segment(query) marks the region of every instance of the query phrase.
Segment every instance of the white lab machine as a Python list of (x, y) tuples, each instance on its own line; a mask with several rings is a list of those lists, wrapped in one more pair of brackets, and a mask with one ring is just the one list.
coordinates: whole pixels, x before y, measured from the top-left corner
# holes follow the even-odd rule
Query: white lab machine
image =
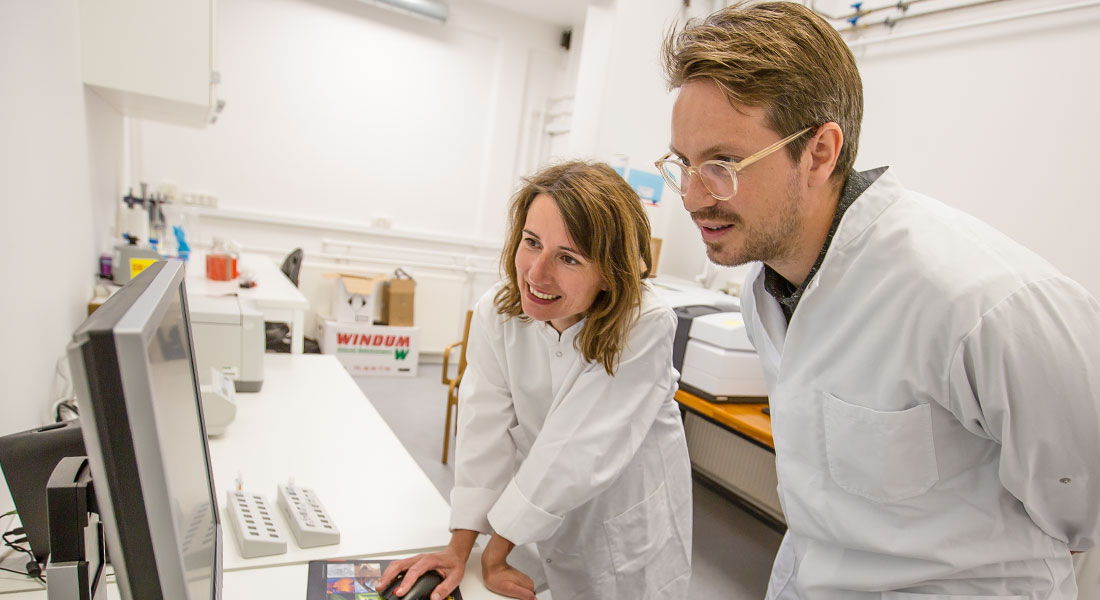
[(263, 358), (266, 347), (265, 330), (262, 313), (245, 300), (237, 296), (219, 296), (189, 295), (188, 300), (198, 373), (202, 384), (209, 385), (213, 383), (210, 379), (211, 367), (218, 370), (235, 369), (234, 385), (237, 392), (255, 392), (260, 390), (263, 380)]
[(201, 402), (204, 418), (205, 428), (208, 436), (217, 436), (223, 434), (228, 424), (232, 422), (235, 417), (237, 410), (235, 398), (235, 387), (232, 369), (224, 370), (214, 368), (210, 370), (210, 384), (205, 383), (201, 385)]
[(673, 308), (693, 306), (711, 306), (723, 312), (740, 310), (740, 303), (739, 298), (719, 291), (710, 290), (689, 282), (669, 277), (657, 277), (649, 280), (654, 289), (665, 303)]
[(719, 312), (692, 318), (682, 365), (680, 387), (711, 402), (757, 402), (767, 394), (763, 371), (759, 358), (747, 338), (743, 318), (740, 312)]

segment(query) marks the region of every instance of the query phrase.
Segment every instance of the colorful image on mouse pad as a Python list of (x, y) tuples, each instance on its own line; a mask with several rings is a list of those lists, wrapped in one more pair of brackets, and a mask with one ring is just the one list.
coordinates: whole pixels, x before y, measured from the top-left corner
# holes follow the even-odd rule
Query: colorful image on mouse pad
[[(362, 560), (334, 559), (325, 561), (311, 561), (311, 585), (316, 592), (309, 592), (309, 599), (340, 600), (381, 600), (380, 584), (382, 575), (390, 560)], [(462, 600), (462, 595), (458, 589), (445, 600)], [(320, 586), (323, 577), (324, 596), (320, 596)], [(313, 566), (319, 567), (315, 573)]]
[(333, 562), (326, 565), (326, 582), (327, 600), (379, 600), (377, 588), (381, 578), (382, 571), (381, 564), (377, 562)]

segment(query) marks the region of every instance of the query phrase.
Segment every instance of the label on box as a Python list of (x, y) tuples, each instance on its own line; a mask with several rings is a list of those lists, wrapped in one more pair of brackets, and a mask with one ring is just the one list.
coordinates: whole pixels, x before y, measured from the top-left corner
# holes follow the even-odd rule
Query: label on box
[(417, 371), (419, 336), (419, 327), (393, 327), (325, 321), (320, 324), (321, 330), (319, 340), (322, 352), (335, 355), (353, 375), (388, 375), (415, 376)]
[(388, 357), (392, 356), (395, 361), (399, 361), (407, 359), (410, 349), (410, 336), (378, 333), (370, 333), (342, 332), (337, 331), (336, 336), (336, 354), (369, 354), (380, 355)]
[(130, 276), (132, 280), (135, 277), (148, 267), (159, 260), (159, 258), (130, 258)]

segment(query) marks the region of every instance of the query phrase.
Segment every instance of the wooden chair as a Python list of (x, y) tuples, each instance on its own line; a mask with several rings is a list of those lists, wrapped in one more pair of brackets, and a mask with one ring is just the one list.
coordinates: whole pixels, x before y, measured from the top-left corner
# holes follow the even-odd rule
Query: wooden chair
[[(448, 386), (447, 394), (446, 415), (442, 457), (442, 462), (446, 465), (448, 458), (448, 451), (453, 427), (455, 437), (457, 437), (457, 425), (458, 391), (467, 363), (466, 354), (467, 344), (473, 311), (469, 309), (466, 314), (462, 340), (447, 346), (443, 351), (442, 383)], [(451, 352), (454, 348), (459, 348), (459, 359), (456, 373), (453, 378), (448, 378), (448, 365)], [(452, 425), (452, 411), (454, 416)]]

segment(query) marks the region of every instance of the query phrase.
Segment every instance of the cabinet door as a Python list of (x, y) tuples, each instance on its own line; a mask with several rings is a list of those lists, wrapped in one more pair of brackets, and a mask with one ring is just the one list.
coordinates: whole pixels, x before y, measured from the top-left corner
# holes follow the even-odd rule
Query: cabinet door
[(215, 0), (80, 0), (80, 22), (83, 81), (125, 115), (202, 127), (209, 123), (214, 100), (215, 68), (214, 64)]

